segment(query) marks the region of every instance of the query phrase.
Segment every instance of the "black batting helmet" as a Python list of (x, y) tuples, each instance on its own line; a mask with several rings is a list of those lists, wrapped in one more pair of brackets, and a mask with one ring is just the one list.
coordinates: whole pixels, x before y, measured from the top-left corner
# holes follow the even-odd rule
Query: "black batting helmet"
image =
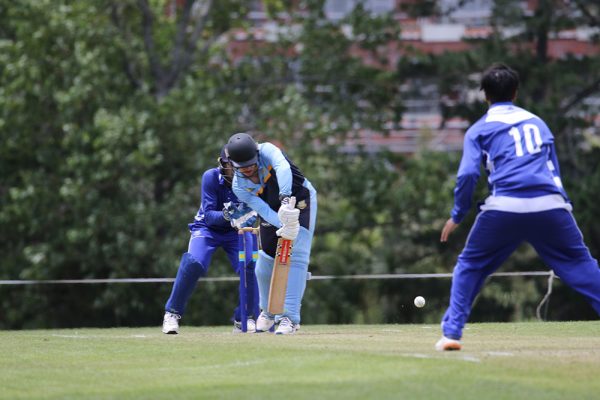
[(251, 136), (246, 133), (237, 133), (231, 136), (226, 146), (226, 153), (229, 159), (235, 168), (243, 168), (257, 163), (258, 155), (258, 145)]

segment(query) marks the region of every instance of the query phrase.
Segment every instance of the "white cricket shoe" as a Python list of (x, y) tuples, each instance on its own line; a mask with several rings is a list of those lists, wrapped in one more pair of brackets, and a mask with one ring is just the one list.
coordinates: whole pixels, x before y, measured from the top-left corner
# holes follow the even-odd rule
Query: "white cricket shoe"
[(181, 316), (175, 313), (165, 312), (163, 323), (162, 332), (166, 334), (178, 334), (179, 326), (179, 319), (181, 319)]
[[(256, 331), (256, 323), (254, 319), (249, 318), (247, 321), (247, 333), (255, 333)], [(234, 325), (232, 333), (243, 333), (242, 329), (242, 325), (241, 321), (234, 321)]]
[(299, 327), (299, 324), (296, 324), (291, 321), (288, 317), (284, 317), (279, 321), (279, 325), (275, 333), (276, 335), (280, 335), (293, 334), (296, 332)]
[(256, 331), (258, 332), (262, 332), (269, 331), (274, 325), (275, 324), (274, 317), (269, 316), (268, 314), (263, 311), (261, 313), (256, 321)]
[(442, 338), (436, 343), (435, 348), (438, 351), (456, 351), (461, 350), (462, 346), (460, 341), (442, 336)]

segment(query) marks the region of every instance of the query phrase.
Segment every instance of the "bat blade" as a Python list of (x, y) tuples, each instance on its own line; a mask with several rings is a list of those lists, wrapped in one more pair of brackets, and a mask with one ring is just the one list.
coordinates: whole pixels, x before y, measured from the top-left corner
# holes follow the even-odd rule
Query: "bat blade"
[(284, 310), (285, 297), (287, 288), (287, 284), (290, 265), (290, 261), (292, 249), (292, 241), (287, 239), (279, 238), (278, 240), (274, 264), (273, 271), (271, 279), (267, 311), (272, 314), (282, 314)]

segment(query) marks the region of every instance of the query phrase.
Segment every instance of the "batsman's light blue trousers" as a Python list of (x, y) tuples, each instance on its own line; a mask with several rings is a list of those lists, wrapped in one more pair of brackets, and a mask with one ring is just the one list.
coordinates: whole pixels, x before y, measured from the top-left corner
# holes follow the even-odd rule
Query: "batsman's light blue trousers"
[(591, 255), (584, 243), (582, 235), (571, 213), (563, 208), (534, 213), (517, 213), (498, 211), (484, 211), (479, 213), (467, 239), (465, 247), (459, 256), (453, 274), (449, 307), (442, 320), (442, 329), (444, 336), (454, 339), (460, 339), (471, 310), (472, 303), (484, 284), (486, 278), (498, 268), (523, 241), (530, 243), (544, 261), (565, 284), (582, 294), (600, 316), (600, 269), (597, 262)]
[[(309, 230), (301, 226), (298, 236), (294, 242), (290, 264), (290, 268), (284, 307), (284, 313), (274, 317), (277, 320), (284, 316), (288, 317), (293, 323), (299, 324), (301, 319), (300, 313), (302, 300), (306, 286), (308, 268), (312, 243), (316, 221), (317, 209), (317, 195), (315, 190), (310, 185), (311, 191), (310, 205), (311, 203)], [(261, 250), (258, 259), (256, 267), (256, 275), (259, 288), (260, 308), (266, 312), (268, 303), (270, 284), (273, 269), (274, 259)]]

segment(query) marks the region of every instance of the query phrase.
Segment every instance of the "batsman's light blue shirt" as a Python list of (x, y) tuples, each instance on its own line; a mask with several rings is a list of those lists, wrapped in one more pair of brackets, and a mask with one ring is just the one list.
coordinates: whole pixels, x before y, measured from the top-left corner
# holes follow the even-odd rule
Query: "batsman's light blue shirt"
[(279, 187), (279, 195), (288, 196), (292, 195), (292, 189), (293, 179), (291, 167), (289, 163), (279, 148), (269, 142), (258, 144), (258, 165), (259, 183), (255, 184), (249, 179), (241, 179), (236, 175), (234, 178), (232, 188), (237, 197), (253, 209), (265, 220), (270, 224), (276, 227), (281, 226), (277, 213), (263, 200), (259, 197), (272, 175), (272, 171), (275, 170)]
[(481, 209), (517, 212), (534, 212), (557, 208), (572, 209), (561, 183), (559, 167), (554, 146), (554, 138), (548, 126), (537, 116), (509, 102), (494, 103), (485, 115), (469, 128), (465, 135), (462, 158), (458, 172), (456, 186), (454, 193), (455, 201), (451, 216), (455, 223), (460, 223), (471, 207), (473, 194), (480, 174), (480, 166), (482, 162), (488, 174), (488, 183), (491, 194)]

